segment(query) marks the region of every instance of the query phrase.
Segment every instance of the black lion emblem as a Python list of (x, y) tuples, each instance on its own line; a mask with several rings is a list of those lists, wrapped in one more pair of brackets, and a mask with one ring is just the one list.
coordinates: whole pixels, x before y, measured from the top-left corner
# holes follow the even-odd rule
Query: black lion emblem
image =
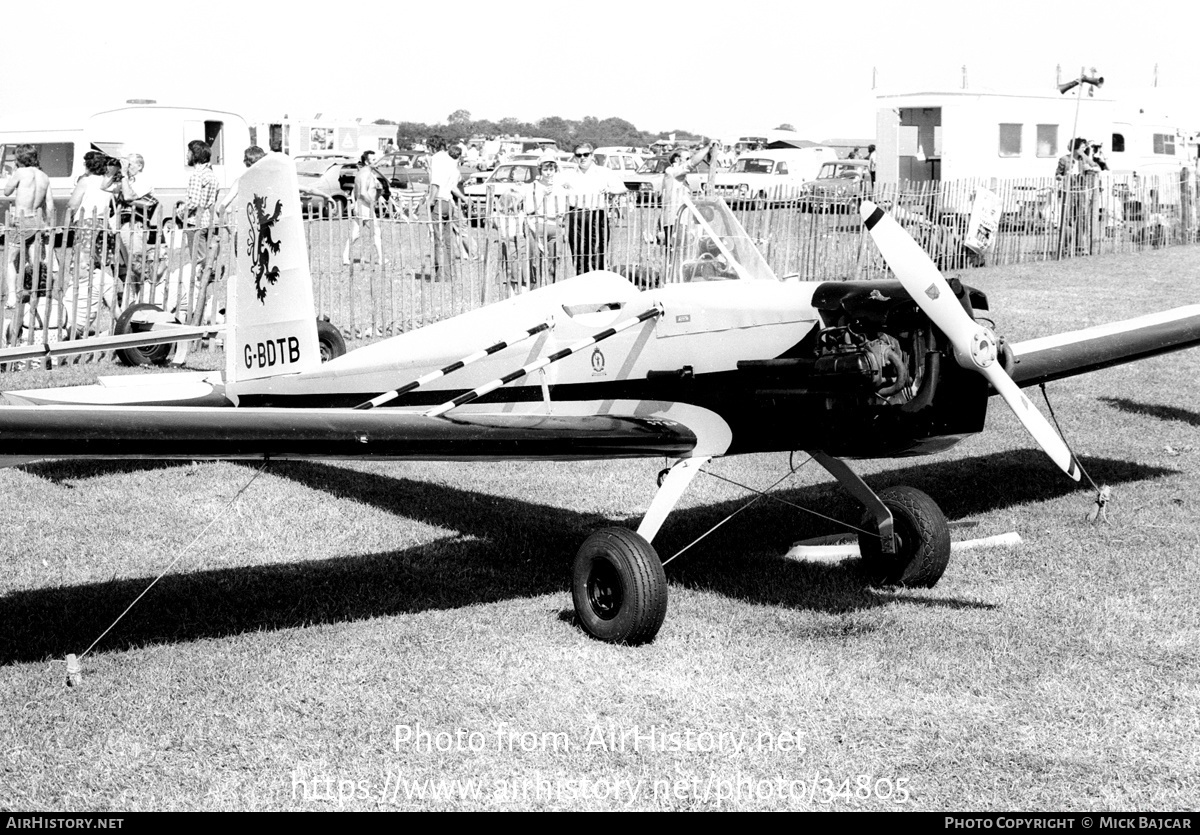
[(264, 283), (274, 285), (280, 276), (279, 268), (270, 264), (271, 255), (280, 253), (281, 244), (273, 238), (273, 227), (282, 214), (282, 202), (277, 200), (272, 216), (268, 216), (264, 210), (268, 199), (264, 196), (254, 195), (251, 203), (247, 203), (247, 215), (251, 234), (247, 242), (247, 254), (251, 257), (257, 295), (260, 302), (265, 304), (267, 290)]

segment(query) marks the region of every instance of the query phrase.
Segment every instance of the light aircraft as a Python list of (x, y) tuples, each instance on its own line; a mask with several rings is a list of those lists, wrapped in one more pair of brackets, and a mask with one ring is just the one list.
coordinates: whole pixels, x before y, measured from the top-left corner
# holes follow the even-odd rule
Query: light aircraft
[(806, 450), (867, 508), (860, 545), (865, 563), (879, 579), (895, 585), (933, 587), (947, 566), (951, 546), (945, 517), (927, 494), (905, 486), (874, 492), (844, 459), (934, 454), (983, 429), (990, 394), (1000, 394), (1036, 441), (1069, 477), (1079, 479), (1079, 467), (1064, 442), (1020, 388), (1200, 344), (1200, 305), (1047, 338), (1006, 345), (980, 317), (988, 308), (985, 294), (944, 278), (926, 255), (884, 210), (864, 201), (863, 221), (898, 280), (817, 282), (779, 281), (729, 209), (720, 199), (696, 199), (680, 209), (667, 282), (644, 290), (614, 272), (598, 271), (563, 281), (347, 353), (322, 364), (314, 324), (313, 294), (294, 169), (285, 156), (269, 155), (242, 175), (236, 274), (229, 285), (225, 372), (106, 378), (91, 386), (9, 392), (0, 413), (0, 436), (12, 464), (47, 458), (554, 460), (665, 456), (673, 461), (637, 530), (602, 528), (583, 541), (572, 566), (571, 591), (580, 625), (596, 639), (631, 644), (653, 640), (665, 618), (668, 592), (663, 565), (651, 542), (695, 475), (716, 456), (768, 451)]

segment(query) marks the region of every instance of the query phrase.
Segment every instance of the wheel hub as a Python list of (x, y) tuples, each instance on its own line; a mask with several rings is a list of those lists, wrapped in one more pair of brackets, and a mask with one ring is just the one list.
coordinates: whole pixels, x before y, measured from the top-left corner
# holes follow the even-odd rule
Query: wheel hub
[(594, 563), (587, 580), (587, 596), (592, 611), (603, 620), (610, 620), (620, 612), (623, 595), (623, 591), (618, 573), (613, 565), (606, 560), (598, 559)]

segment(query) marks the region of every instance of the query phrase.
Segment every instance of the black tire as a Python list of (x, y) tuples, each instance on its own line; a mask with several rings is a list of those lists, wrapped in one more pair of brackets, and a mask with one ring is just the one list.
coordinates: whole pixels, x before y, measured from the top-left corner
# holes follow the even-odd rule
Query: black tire
[(572, 590), (575, 611), (584, 630), (597, 639), (612, 643), (632, 645), (647, 643), (657, 635), (666, 615), (668, 595), (665, 572), (656, 551), (642, 536), (626, 528), (613, 527), (599, 530), (586, 539), (575, 556), (573, 567)]
[[(879, 496), (893, 516), (897, 550), (896, 555), (884, 555), (879, 537), (863, 534), (858, 538), (863, 565), (871, 582), (880, 585), (891, 585), (915, 588), (930, 588), (936, 585), (947, 567), (950, 556), (950, 534), (946, 518), (932, 498), (915, 487), (897, 486), (880, 491)], [(873, 517), (867, 516), (862, 527), (869, 529), (874, 527)]]
[[(121, 349), (114, 351), (118, 361), (127, 366), (165, 365), (175, 345), (169, 343), (164, 344)], [(151, 328), (146, 324), (132, 321), (135, 316), (144, 311), (162, 312), (161, 308), (156, 305), (148, 303), (138, 303), (130, 306), (117, 318), (113, 330), (115, 335), (145, 332)]]
[(317, 331), (322, 363), (346, 354), (346, 347), (344, 339), (339, 330), (328, 321), (321, 319), (317, 319)]

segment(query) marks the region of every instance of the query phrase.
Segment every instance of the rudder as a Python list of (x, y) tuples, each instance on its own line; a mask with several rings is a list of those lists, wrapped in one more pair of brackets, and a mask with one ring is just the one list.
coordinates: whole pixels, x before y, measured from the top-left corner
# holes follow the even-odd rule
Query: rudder
[(230, 207), (236, 221), (236, 271), (230, 282), (227, 305), (226, 380), (232, 383), (318, 369), (321, 361), (314, 309), (314, 296), (303, 223), (298, 182), (293, 161), (283, 154), (270, 153), (245, 171), (236, 183), (236, 196)]

